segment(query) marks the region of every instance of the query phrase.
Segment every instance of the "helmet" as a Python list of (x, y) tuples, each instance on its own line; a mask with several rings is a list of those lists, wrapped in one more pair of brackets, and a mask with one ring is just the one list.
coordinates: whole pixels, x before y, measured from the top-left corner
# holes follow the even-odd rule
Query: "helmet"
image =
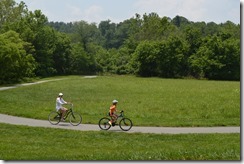
[(114, 104), (119, 102), (117, 100), (113, 100), (112, 103)]
[(59, 93), (59, 96), (63, 96), (63, 93)]

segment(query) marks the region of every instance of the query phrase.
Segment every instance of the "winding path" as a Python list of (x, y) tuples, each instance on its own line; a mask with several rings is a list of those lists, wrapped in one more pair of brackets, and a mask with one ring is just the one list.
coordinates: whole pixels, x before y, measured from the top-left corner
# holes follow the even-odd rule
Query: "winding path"
[[(200, 133), (240, 133), (240, 127), (143, 127), (133, 126), (131, 130), (125, 133), (145, 133), (164, 134), (179, 134)], [(101, 131), (98, 125), (90, 124), (81, 124), (77, 126), (73, 126), (67, 122), (62, 122), (57, 125), (51, 125), (48, 120), (41, 120), (26, 118), (19, 117), (2, 114), (0, 114), (0, 123), (5, 123), (17, 125), (23, 125), (35, 127), (59, 128), (64, 129), (72, 130), (89, 131)], [(122, 130), (117, 126), (113, 127), (112, 127), (107, 131), (111, 131), (122, 132)]]

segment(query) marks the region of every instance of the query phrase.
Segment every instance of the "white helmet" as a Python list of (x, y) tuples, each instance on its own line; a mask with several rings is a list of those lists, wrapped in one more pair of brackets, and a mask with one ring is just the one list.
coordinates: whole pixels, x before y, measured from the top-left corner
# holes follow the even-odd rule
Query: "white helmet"
[(112, 103), (114, 104), (119, 102), (117, 100), (113, 100)]
[(63, 93), (59, 93), (59, 96), (63, 96)]

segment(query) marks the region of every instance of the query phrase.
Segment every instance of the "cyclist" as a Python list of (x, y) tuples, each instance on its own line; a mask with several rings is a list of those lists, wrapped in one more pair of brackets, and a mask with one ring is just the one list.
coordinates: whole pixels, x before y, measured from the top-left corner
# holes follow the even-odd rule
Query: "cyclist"
[(67, 104), (69, 104), (69, 102), (64, 101), (63, 97), (63, 93), (59, 93), (59, 94), (56, 100), (56, 111), (60, 111), (62, 113), (61, 120), (62, 121), (64, 121), (64, 116), (68, 109), (62, 106), (62, 105)]
[(115, 121), (117, 120), (118, 116), (116, 113), (117, 109), (116, 110), (116, 106), (118, 102), (117, 100), (113, 100), (112, 103), (111, 107), (110, 105), (109, 116), (113, 119), (109, 121), (109, 124), (114, 126)]

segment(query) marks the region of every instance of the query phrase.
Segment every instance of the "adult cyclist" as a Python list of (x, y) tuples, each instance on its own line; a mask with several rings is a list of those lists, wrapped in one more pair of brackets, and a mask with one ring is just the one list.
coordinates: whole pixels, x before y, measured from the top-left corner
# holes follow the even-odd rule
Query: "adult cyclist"
[(56, 110), (57, 112), (60, 111), (62, 115), (61, 116), (61, 121), (65, 121), (64, 118), (64, 116), (68, 109), (62, 106), (62, 105), (67, 104), (69, 104), (69, 102), (64, 101), (63, 97), (63, 93), (59, 93), (57, 98), (56, 99)]

